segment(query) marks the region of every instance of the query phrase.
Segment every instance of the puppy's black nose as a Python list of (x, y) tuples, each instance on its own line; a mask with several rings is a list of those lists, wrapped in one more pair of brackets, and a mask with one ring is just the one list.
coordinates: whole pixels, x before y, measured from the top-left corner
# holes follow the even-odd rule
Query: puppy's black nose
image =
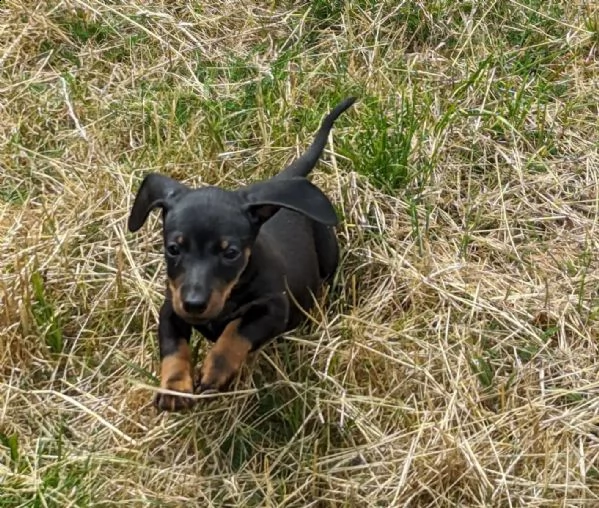
[(208, 305), (208, 300), (200, 295), (191, 295), (191, 296), (183, 300), (183, 306), (185, 311), (189, 313), (195, 314), (199, 314), (203, 313), (206, 309)]

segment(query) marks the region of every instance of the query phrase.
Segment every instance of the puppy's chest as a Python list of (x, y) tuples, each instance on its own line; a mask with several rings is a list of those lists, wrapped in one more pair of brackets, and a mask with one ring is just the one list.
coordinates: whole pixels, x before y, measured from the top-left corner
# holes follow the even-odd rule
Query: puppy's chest
[(212, 321), (205, 324), (197, 325), (193, 325), (194, 329), (195, 329), (205, 338), (211, 342), (216, 342), (217, 340), (223, 332), (226, 326), (226, 323), (220, 322)]
[(241, 319), (241, 327), (253, 321), (260, 319), (268, 314), (271, 301), (276, 298), (276, 294), (268, 294), (259, 296), (254, 295), (248, 300), (241, 302), (232, 299), (228, 301), (219, 317), (210, 321), (192, 326), (208, 340), (215, 343), (227, 326), (233, 321)]
[(223, 332), (228, 323), (241, 316), (242, 312), (240, 307), (236, 302), (228, 301), (225, 305), (219, 317), (204, 323), (193, 325), (194, 328), (199, 332), (208, 340), (212, 342), (215, 342)]
[(225, 304), (219, 316), (214, 319), (199, 324), (191, 325), (209, 341), (214, 342), (219, 338), (228, 324), (237, 319), (242, 318), (252, 304), (251, 300), (249, 301), (245, 298), (241, 298), (237, 295), (233, 295)]

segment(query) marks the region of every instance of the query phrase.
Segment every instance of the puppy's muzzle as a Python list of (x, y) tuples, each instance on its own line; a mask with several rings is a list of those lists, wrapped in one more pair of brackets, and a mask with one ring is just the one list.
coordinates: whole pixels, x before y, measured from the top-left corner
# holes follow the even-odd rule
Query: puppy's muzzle
[(203, 313), (207, 310), (210, 300), (210, 293), (199, 288), (185, 288), (184, 286), (181, 290), (181, 297), (183, 310), (190, 315), (201, 317)]

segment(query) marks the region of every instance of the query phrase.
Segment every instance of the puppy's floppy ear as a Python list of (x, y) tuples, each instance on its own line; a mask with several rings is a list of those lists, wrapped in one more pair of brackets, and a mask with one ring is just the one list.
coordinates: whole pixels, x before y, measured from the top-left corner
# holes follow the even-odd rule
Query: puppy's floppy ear
[(302, 177), (296, 177), (288, 179), (270, 180), (251, 185), (240, 191), (245, 201), (243, 208), (259, 226), (274, 215), (281, 207), (298, 212), (314, 220), (329, 226), (334, 226), (339, 222), (334, 208), (330, 201), (322, 191), (308, 180)]
[(135, 232), (141, 228), (147, 219), (148, 215), (154, 208), (161, 207), (163, 211), (167, 211), (171, 203), (181, 195), (189, 190), (186, 186), (167, 176), (156, 173), (151, 173), (145, 177), (135, 198), (134, 203), (128, 221), (128, 228), (130, 232)]

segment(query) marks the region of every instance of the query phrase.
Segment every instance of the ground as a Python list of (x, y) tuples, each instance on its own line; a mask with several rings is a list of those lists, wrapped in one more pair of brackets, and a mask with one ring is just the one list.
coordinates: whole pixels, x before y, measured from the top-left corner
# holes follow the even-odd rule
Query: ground
[[(474, 2), (442, 0), (248, 2), (235, 0), (192, 2), (77, 0), (0, 0), (0, 507), (131, 506), (339, 507), (368, 506), (597, 506), (599, 502), (598, 224), (599, 7), (593, 2), (538, 0)], [(156, 320), (164, 285), (159, 213), (135, 236), (127, 232), (126, 219), (136, 190), (147, 171), (159, 171), (194, 185), (238, 186), (276, 173), (308, 145), (324, 113), (349, 94), (360, 100), (339, 120), (313, 177), (339, 208), (342, 263), (333, 289), (319, 301), (307, 323), (256, 355), (237, 380), (232, 393), (203, 397), (189, 414), (157, 414), (152, 405), (158, 367)], [(195, 336), (199, 359), (210, 346)]]

